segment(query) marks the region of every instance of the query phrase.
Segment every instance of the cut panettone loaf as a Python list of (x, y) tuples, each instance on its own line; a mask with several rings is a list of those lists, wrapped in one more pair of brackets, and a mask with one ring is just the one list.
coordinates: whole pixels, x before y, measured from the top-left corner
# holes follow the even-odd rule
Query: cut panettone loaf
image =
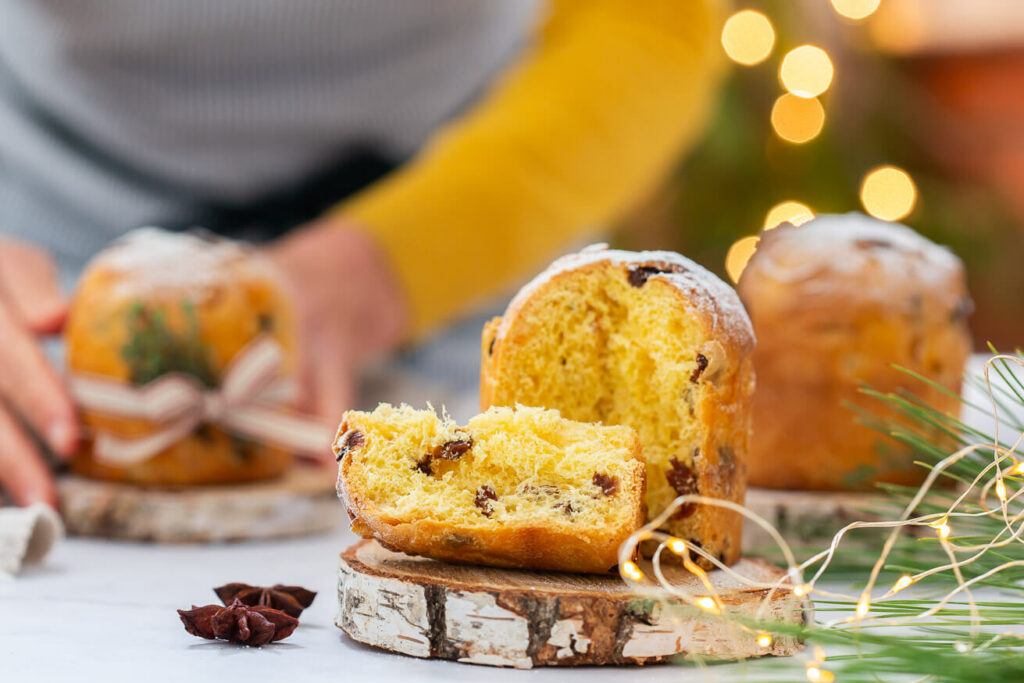
[(344, 416), (333, 448), (339, 459), (338, 490), (352, 519), (352, 531), (398, 551), (449, 561), (507, 567), (600, 573), (616, 566), (618, 546), (644, 521), (644, 464), (637, 436), (631, 429), (578, 423), (563, 419), (557, 411), (528, 408), (495, 408), (471, 419), (465, 428), (432, 411), (381, 404), (373, 413), (349, 411)]
[[(481, 407), (519, 404), (558, 409), (567, 419), (630, 426), (638, 433), (647, 465), (647, 509), (653, 519), (681, 494), (697, 494), (743, 503), (754, 378), (752, 359), (754, 340), (750, 322), (735, 292), (717, 277), (675, 252), (622, 252), (597, 246), (560, 259), (518, 293), (502, 318), (496, 318), (485, 327), (482, 342)], [(718, 507), (685, 503), (666, 523), (664, 528), (730, 564), (739, 559), (742, 523), (740, 514)]]

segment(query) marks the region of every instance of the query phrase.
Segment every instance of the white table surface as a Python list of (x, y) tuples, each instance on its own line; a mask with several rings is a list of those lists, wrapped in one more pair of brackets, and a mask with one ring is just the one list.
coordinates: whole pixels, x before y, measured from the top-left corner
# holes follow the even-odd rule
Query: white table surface
[[(0, 682), (90, 681), (148, 683), (163, 681), (339, 681), (377, 683), (421, 681), (630, 681), (642, 675), (647, 682), (720, 680), (726, 669), (720, 666), (704, 671), (691, 666), (658, 665), (649, 667), (511, 670), (415, 658), (389, 653), (352, 642), (333, 623), (336, 604), (335, 582), (338, 552), (356, 539), (350, 532), (340, 530), (332, 534), (284, 541), (205, 546), (163, 546), (70, 538), (58, 546), (42, 566), (29, 568), (15, 580), (0, 581)], [(299, 584), (319, 592), (315, 602), (302, 615), (298, 629), (289, 639), (259, 649), (200, 639), (186, 633), (175, 609), (218, 602), (211, 588), (232, 581)], [(734, 673), (742, 673), (742, 666), (729, 666)]]

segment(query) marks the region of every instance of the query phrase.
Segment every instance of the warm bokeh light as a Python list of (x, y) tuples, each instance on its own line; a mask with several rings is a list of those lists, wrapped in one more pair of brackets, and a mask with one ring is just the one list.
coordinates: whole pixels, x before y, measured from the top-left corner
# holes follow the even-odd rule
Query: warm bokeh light
[(904, 574), (896, 582), (891, 590), (892, 593), (897, 593), (909, 586), (914, 582), (911, 576)]
[(914, 0), (887, 0), (869, 20), (868, 31), (875, 45), (885, 51), (900, 54), (912, 53), (928, 43), (928, 30), (927, 4)]
[(724, 25), (721, 37), (721, 43), (728, 57), (739, 64), (750, 66), (762, 62), (771, 54), (775, 41), (775, 32), (769, 19), (762, 13), (747, 9), (733, 14)]
[(685, 542), (681, 539), (675, 537), (671, 537), (667, 542), (667, 546), (675, 553), (681, 555), (686, 552), (686, 546)]
[(705, 596), (697, 599), (696, 602), (697, 606), (703, 610), (708, 612), (717, 614), (719, 610), (715, 601), (711, 597)]
[(814, 218), (814, 213), (809, 207), (799, 202), (791, 200), (787, 200), (772, 207), (768, 212), (765, 219), (763, 230), (770, 230), (775, 228), (784, 223), (789, 223), (795, 226), (799, 226)]
[(757, 236), (747, 236), (736, 241), (729, 249), (726, 258), (726, 269), (729, 276), (734, 283), (739, 281), (740, 277), (748, 262), (754, 253), (759, 239)]
[(865, 210), (871, 215), (882, 220), (895, 221), (902, 219), (912, 211), (916, 202), (917, 193), (915, 185), (909, 175), (903, 170), (893, 166), (882, 166), (871, 171), (865, 176), (860, 189), (860, 199)]
[(637, 564), (631, 561), (627, 561), (621, 567), (623, 575), (637, 583), (643, 579), (643, 573)]
[(766, 649), (772, 645), (773, 639), (768, 633), (762, 633), (757, 636), (757, 644), (762, 648)]
[(816, 98), (806, 98), (787, 93), (782, 95), (776, 100), (771, 112), (771, 124), (776, 134), (786, 141), (798, 144), (807, 142), (815, 138), (821, 131), (824, 125), (825, 117), (824, 109)]
[(929, 526), (935, 529), (940, 539), (945, 540), (948, 538), (951, 532), (951, 528), (948, 522), (948, 517), (945, 516), (929, 524)]
[(864, 593), (859, 600), (856, 607), (855, 612), (857, 616), (862, 619), (867, 615), (870, 609), (870, 596)]
[(809, 45), (803, 45), (792, 50), (786, 54), (782, 61), (779, 72), (779, 77), (782, 84), (789, 92), (797, 96), (806, 98), (815, 97), (825, 92), (829, 87), (832, 81), (834, 70), (831, 60), (826, 52), (817, 46)]
[(834, 674), (821, 668), (817, 663), (808, 663), (806, 667), (806, 675), (808, 680), (812, 683), (832, 683), (834, 680)]
[(880, 4), (880, 0), (831, 0), (831, 4), (837, 13), (844, 17), (855, 20), (863, 19), (874, 13), (878, 8)]

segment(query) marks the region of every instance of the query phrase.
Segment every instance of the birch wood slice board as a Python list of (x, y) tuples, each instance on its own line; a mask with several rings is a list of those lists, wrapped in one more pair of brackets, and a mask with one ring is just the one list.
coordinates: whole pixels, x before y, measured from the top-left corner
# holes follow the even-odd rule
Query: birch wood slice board
[(295, 466), (279, 479), (258, 483), (170, 488), (142, 487), (69, 476), (59, 479), (58, 486), (60, 507), (68, 532), (76, 535), (161, 543), (204, 543), (252, 540), (299, 536), (330, 531), (337, 523), (339, 516), (333, 472), (308, 466)]
[[(854, 521), (877, 521), (879, 516), (868, 511), (880, 509), (888, 499), (884, 494), (867, 492), (799, 491), (747, 488), (745, 507), (763, 517), (777, 529), (787, 541), (793, 544), (827, 544), (841, 528)], [(762, 528), (748, 520), (744, 522), (743, 537), (743, 547), (747, 549), (774, 547), (775, 543)], [(862, 533), (851, 536), (849, 542), (874, 543), (873, 538)]]
[[(500, 569), (450, 564), (388, 551), (374, 541), (363, 540), (342, 553), (339, 572), (337, 626), (356, 641), (411, 656), (449, 659), (466, 663), (523, 668), (557, 665), (645, 664), (664, 661), (681, 654), (723, 659), (792, 654), (802, 647), (793, 637), (778, 637), (768, 649), (757, 646), (754, 635), (674, 599), (662, 600), (667, 594), (628, 586), (617, 575), (601, 576)], [(767, 592), (748, 587), (720, 571), (708, 574), (729, 613), (753, 615)], [(772, 598), (762, 615), (767, 619), (803, 624), (808, 618), (799, 599), (785, 589)], [(767, 562), (744, 558), (733, 570), (760, 583), (777, 580), (784, 572)], [(705, 593), (697, 579), (681, 567), (662, 566), (669, 582), (694, 593)]]

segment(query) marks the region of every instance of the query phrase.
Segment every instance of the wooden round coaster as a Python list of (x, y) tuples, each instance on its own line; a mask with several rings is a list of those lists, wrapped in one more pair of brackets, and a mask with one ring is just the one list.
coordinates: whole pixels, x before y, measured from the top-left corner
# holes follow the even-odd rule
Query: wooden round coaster
[[(747, 488), (745, 507), (763, 517), (777, 529), (787, 541), (794, 545), (813, 544), (827, 544), (838, 531), (853, 521), (876, 521), (878, 517), (872, 510), (877, 511), (885, 505), (887, 498), (884, 494), (867, 492), (799, 491)], [(770, 536), (759, 526), (748, 520), (744, 520), (743, 547), (748, 550), (776, 545)], [(873, 537), (863, 536), (852, 536), (851, 541), (873, 542)]]
[[(680, 654), (722, 659), (792, 654), (802, 646), (792, 637), (779, 637), (766, 649), (756, 643), (755, 636), (713, 616), (689, 606), (654, 587), (628, 586), (620, 577), (525, 571), (450, 564), (389, 551), (374, 541), (361, 541), (341, 554), (336, 625), (356, 641), (407, 655), (448, 659), (466, 663), (523, 668), (556, 665), (644, 664), (663, 661)], [(766, 596), (766, 591), (749, 588), (719, 570), (708, 575), (729, 614), (753, 615)], [(764, 618), (802, 624), (809, 618), (800, 600), (784, 589), (770, 598)], [(762, 560), (744, 559), (732, 569), (758, 582), (776, 581), (784, 572)], [(681, 567), (662, 565), (667, 580), (687, 592), (706, 593), (697, 578)]]
[(67, 530), (72, 534), (126, 540), (166, 543), (200, 543), (251, 540), (298, 536), (329, 531), (335, 526), (341, 514), (334, 487), (334, 476), (330, 469), (296, 466), (281, 478), (271, 481), (246, 484), (168, 488), (154, 488), (91, 480), (76, 476), (63, 477), (58, 483), (60, 506)]

